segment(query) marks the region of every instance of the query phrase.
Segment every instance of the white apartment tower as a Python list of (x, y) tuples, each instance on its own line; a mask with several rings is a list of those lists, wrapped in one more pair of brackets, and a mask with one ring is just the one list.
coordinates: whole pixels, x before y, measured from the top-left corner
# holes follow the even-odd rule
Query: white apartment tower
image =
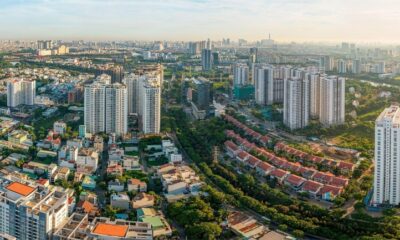
[(273, 71), (274, 71), (272, 66), (267, 66), (263, 65), (265, 66), (256, 66), (254, 71), (255, 95), (255, 99), (257, 104), (264, 105), (272, 104), (273, 102)]
[(157, 134), (160, 132), (161, 112), (161, 84), (159, 78), (149, 77), (145, 75), (139, 78), (139, 106), (138, 111), (140, 127), (144, 134)]
[(284, 80), (284, 109), (283, 120), (284, 124), (292, 130), (295, 129), (302, 128), (308, 125), (309, 119), (309, 80), (306, 78), (290, 78)]
[(137, 75), (133, 73), (131, 73), (123, 79), (123, 81), (127, 87), (128, 110), (128, 114), (136, 113), (138, 112), (137, 108), (138, 100), (138, 83), (139, 75)]
[(16, 107), (22, 104), (29, 105), (34, 105), (34, 101), (36, 94), (36, 81), (27, 80), (23, 79), (14, 79), (7, 82), (7, 106), (10, 107)]
[(321, 74), (307, 74), (308, 79), (309, 77), (310, 85), (310, 116), (313, 118), (319, 118), (320, 114), (320, 105), (321, 85), (321, 78), (325, 75), (321, 76)]
[(249, 67), (245, 64), (236, 64), (234, 67), (234, 86), (238, 85), (243, 86), (241, 85), (246, 85), (249, 81)]
[(106, 84), (95, 82), (92, 84), (85, 86), (84, 101), (84, 123), (86, 127), (86, 131), (89, 133), (100, 133), (98, 132), (114, 133), (117, 135), (122, 135), (127, 133), (128, 100), (126, 87), (123, 85), (118, 83), (112, 84)]
[(106, 103), (105, 110), (105, 133), (114, 133), (118, 136), (126, 134), (128, 130), (128, 105), (127, 90), (125, 86), (119, 83), (114, 83), (114, 84), (106, 86), (105, 93), (105, 105)]
[(376, 120), (375, 125), (375, 164), (373, 198), (371, 203), (374, 205), (387, 204), (398, 205), (400, 202), (400, 126), (400, 106), (393, 105), (383, 111)]
[(325, 76), (321, 78), (320, 87), (320, 111), (319, 115), (320, 121), (323, 125), (328, 126), (344, 124), (345, 120), (345, 78), (336, 76)]
[(6, 179), (0, 179), (1, 183), (3, 187), (0, 191), (0, 232), (8, 234), (22, 240), (32, 240), (30, 239), (41, 240), (52, 239), (52, 233), (68, 218), (68, 196), (64, 189), (58, 187), (50, 189), (36, 186), (32, 183), (13, 181)]

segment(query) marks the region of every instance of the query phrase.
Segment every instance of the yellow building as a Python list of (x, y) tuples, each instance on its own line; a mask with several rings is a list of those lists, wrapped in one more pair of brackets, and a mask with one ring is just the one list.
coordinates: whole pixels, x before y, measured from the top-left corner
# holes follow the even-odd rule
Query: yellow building
[(15, 130), (9, 134), (8, 137), (8, 141), (13, 144), (21, 144), (25, 142), (28, 139), (29, 133), (25, 131), (21, 130)]
[(57, 50), (58, 55), (62, 55), (70, 53), (69, 52), (69, 48), (64, 45), (60, 45)]

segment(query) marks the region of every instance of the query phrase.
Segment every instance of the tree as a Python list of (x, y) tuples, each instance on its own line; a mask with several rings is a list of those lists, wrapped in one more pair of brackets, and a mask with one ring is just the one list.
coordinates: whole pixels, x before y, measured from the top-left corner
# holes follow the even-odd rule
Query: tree
[(201, 222), (203, 223), (196, 224), (187, 228), (186, 234), (188, 235), (189, 239), (196, 239), (213, 240), (218, 239), (218, 235), (219, 237), (222, 232), (222, 231), (221, 227), (217, 224), (212, 222)]
[(105, 216), (111, 218), (111, 219), (115, 219), (115, 215), (117, 214), (117, 209), (113, 208), (111, 205), (107, 205), (105, 208), (104, 213)]
[(288, 226), (285, 224), (280, 224), (278, 227), (278, 229), (285, 232), (286, 230), (287, 232)]
[(301, 230), (297, 230), (297, 229), (293, 231), (292, 234), (297, 238), (303, 238), (304, 236), (304, 232)]

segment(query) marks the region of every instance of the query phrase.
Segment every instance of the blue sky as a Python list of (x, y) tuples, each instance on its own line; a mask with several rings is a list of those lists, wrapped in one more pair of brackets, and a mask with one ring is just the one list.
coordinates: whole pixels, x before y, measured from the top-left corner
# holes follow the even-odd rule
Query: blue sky
[(339, 41), (344, 40), (361, 42), (400, 42), (400, 0), (394, 0), (113, 0), (0, 0), (0, 39), (42, 39), (46, 38), (57, 39), (126, 40), (196, 40), (208, 38), (215, 39), (220, 39), (228, 37), (235, 40), (242, 38), (250, 40), (258, 40), (267, 37), (269, 31), (275, 39), (282, 41)]

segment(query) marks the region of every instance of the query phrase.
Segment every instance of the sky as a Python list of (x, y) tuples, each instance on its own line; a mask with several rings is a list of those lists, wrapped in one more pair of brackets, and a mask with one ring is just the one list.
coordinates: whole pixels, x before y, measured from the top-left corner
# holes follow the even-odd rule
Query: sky
[(92, 40), (182, 40), (186, 41), (207, 39), (218, 40), (229, 38), (236, 41), (240, 38), (253, 41), (267, 38), (270, 32), (274, 40), (285, 42), (293, 41), (298, 42), (338, 42), (343, 41), (380, 43), (400, 43), (400, 0), (394, 0), (107, 0), (0, 0), (0, 39), (22, 39), (26, 40), (45, 39), (56, 39), (71, 40), (75, 39)]

